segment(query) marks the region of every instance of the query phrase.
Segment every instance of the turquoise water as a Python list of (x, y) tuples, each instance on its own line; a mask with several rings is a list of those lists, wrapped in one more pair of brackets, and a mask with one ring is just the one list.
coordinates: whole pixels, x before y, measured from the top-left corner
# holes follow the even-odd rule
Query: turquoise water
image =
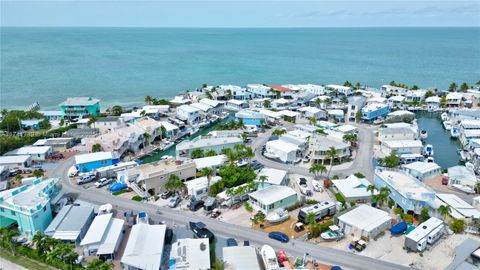
[(1, 28), (0, 87), (0, 107), (23, 107), (35, 101), (39, 101), (43, 108), (52, 108), (69, 96), (94, 96), (102, 99), (103, 108), (115, 104), (133, 105), (142, 103), (144, 96), (149, 95), (161, 98), (170, 98), (180, 91), (197, 88), (203, 83), (244, 85), (250, 83), (282, 84), (287, 83), (342, 83), (347, 80), (377, 87), (392, 80), (427, 87), (446, 88), (451, 81), (473, 83), (480, 78), (480, 28), (331, 28), (251, 29), (98, 28)]
[(441, 121), (438, 113), (417, 113), (417, 123), (420, 130), (424, 129), (428, 131), (428, 136), (426, 140), (425, 139), (425, 144), (432, 144), (434, 149), (434, 161), (438, 164), (443, 168), (451, 167), (459, 164), (460, 160), (460, 156), (457, 150), (461, 147), (458, 140), (451, 139), (450, 132), (445, 130)]

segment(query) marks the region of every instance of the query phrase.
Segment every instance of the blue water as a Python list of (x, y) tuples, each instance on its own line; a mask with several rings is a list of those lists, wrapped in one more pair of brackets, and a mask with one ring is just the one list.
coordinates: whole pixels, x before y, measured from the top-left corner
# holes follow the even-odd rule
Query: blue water
[(480, 28), (344, 28), (254, 29), (96, 28), (1, 28), (0, 87), (0, 107), (23, 107), (35, 101), (39, 101), (43, 108), (54, 107), (68, 96), (94, 96), (102, 99), (104, 109), (107, 105), (120, 104), (129, 105), (142, 103), (144, 96), (149, 95), (160, 98), (169, 98), (179, 92), (197, 87), (203, 83), (216, 85), (229, 83), (243, 85), (250, 83), (282, 84), (287, 83), (342, 83), (346, 80), (374, 86), (379, 86), (392, 80), (427, 87), (446, 88), (451, 81), (473, 83), (480, 78)]

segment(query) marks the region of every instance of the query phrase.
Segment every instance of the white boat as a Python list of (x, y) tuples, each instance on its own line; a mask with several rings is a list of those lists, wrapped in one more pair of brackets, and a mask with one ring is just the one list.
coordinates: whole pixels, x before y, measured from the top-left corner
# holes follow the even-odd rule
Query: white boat
[(220, 119), (222, 119), (222, 120), (226, 118), (230, 115), (228, 112), (222, 112), (220, 115)]
[(298, 187), (299, 185), (300, 190), (303, 195), (309, 196), (313, 195), (313, 193), (311, 189), (308, 186), (307, 182), (305, 178), (299, 178), (297, 181)]
[(139, 212), (136, 217), (136, 221), (137, 225), (139, 223), (144, 223), (149, 224), (149, 218), (147, 213), (142, 211), (143, 212)]
[(441, 117), (442, 121), (446, 121), (449, 120), (448, 116), (449, 115), (445, 112), (441, 114)]
[(431, 144), (427, 144), (424, 149), (425, 155), (428, 156), (432, 156), (434, 155), (433, 146)]
[(434, 158), (430, 156), (426, 158), (428, 159), (424, 160), (428, 163), (434, 163)]
[(170, 141), (168, 141), (161, 149), (161, 150), (165, 150), (173, 146), (174, 146), (175, 143)]
[(108, 204), (110, 203), (102, 205), (99, 208), (99, 214), (106, 214), (111, 213), (113, 208), (112, 204)]
[(288, 219), (289, 218), (288, 211), (284, 209), (280, 209), (275, 212), (267, 216), (266, 219), (270, 224), (280, 223)]
[(329, 229), (321, 234), (320, 237), (325, 240), (329, 241), (334, 240), (340, 240), (344, 235), (340, 228), (338, 226), (334, 225), (330, 226), (329, 225)]
[(451, 135), (452, 136), (450, 137), (455, 139), (459, 137), (460, 133), (460, 132), (459, 128), (455, 127), (451, 127), (453, 128), (450, 131)]
[(199, 132), (199, 128), (195, 127), (191, 127), (189, 134), (192, 135), (197, 134), (195, 133)]
[(420, 134), (420, 138), (424, 140), (427, 139), (428, 135), (428, 132), (425, 130), (421, 130)]
[(452, 187), (456, 189), (466, 193), (469, 194), (475, 194), (475, 192), (474, 188), (471, 188), (473, 187), (457, 184), (452, 184)]
[(274, 250), (271, 246), (267, 245), (263, 245), (261, 249), (261, 254), (265, 268), (265, 270), (276, 270), (281, 266), (279, 266), (276, 254)]
[(448, 121), (443, 121), (443, 125), (444, 127), (447, 131), (451, 130), (452, 127), (451, 122), (452, 121), (450, 121), (446, 120)]
[(313, 190), (317, 192), (323, 192), (323, 189), (319, 181), (315, 180), (312, 180), (312, 182)]

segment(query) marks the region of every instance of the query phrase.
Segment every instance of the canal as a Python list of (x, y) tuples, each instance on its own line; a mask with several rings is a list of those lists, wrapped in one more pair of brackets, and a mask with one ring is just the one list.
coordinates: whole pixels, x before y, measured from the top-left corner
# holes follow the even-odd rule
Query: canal
[[(140, 159), (143, 163), (149, 163), (154, 162), (160, 160), (163, 156), (167, 155), (176, 157), (176, 145), (175, 145), (164, 151), (155, 152), (150, 156), (146, 156)], [(205, 135), (214, 130), (221, 124), (235, 119), (234, 115), (231, 114), (231, 115), (220, 121), (204, 128), (195, 134), (191, 136), (185, 136), (184, 139), (190, 140), (197, 137)]]
[(459, 164), (461, 159), (458, 150), (461, 146), (458, 140), (451, 139), (450, 132), (444, 129), (443, 125), (438, 113), (420, 112), (416, 114), (419, 130), (426, 130), (428, 133), (428, 138), (425, 140), (425, 144), (432, 144), (434, 151), (434, 158), (435, 162), (443, 168), (451, 167)]

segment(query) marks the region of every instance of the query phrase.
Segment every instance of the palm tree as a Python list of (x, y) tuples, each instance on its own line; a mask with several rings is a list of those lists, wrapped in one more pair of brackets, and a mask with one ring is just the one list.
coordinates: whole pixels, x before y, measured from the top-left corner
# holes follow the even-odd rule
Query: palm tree
[(164, 187), (165, 190), (170, 191), (177, 192), (182, 190), (186, 187), (184, 182), (182, 182), (180, 178), (176, 175), (175, 174), (171, 174), (168, 180), (165, 182)]
[(267, 181), (268, 181), (268, 176), (264, 175), (260, 175), (259, 177), (259, 181), (261, 184), (263, 189), (264, 185), (264, 182)]
[(151, 105), (153, 101), (153, 98), (150, 96), (146, 96), (144, 100), (146, 104)]
[(374, 185), (370, 185), (368, 186), (367, 186), (366, 190), (367, 192), (370, 191), (372, 195), (372, 197), (377, 189)]
[(268, 100), (264, 100), (263, 103), (263, 107), (265, 108), (269, 108), (270, 106), (270, 100), (266, 99)]
[(246, 142), (248, 138), (248, 133), (246, 132), (242, 132), (240, 135), (241, 139), (242, 137), (243, 142)]
[(316, 107), (319, 108), (321, 106), (322, 100), (318, 97), (317, 97), (314, 102), (315, 102)]
[(34, 170), (36, 171), (33, 171), (32, 175), (37, 178), (39, 178), (43, 176), (44, 175), (43, 171), (38, 170)]
[(144, 110), (143, 110), (140, 112), (140, 116), (143, 117), (146, 115), (146, 111)]
[(247, 146), (244, 146), (244, 147), (241, 153), (242, 158), (249, 160), (250, 160), (255, 157), (255, 154), (252, 148)]
[(34, 245), (38, 256), (43, 256), (46, 252), (45, 247), (46, 249), (45, 242), (45, 238), (44, 234), (39, 231), (33, 236), (32, 241), (32, 242)]
[(318, 163), (313, 163), (309, 169), (309, 172), (315, 175), (315, 177), (318, 177), (320, 173), (321, 174), (324, 173), (328, 170), (327, 169), (324, 165)]
[(438, 210), (438, 213), (443, 217), (444, 221), (452, 211), (450, 205), (442, 205), (438, 208), (437, 212)]
[(333, 167), (333, 165), (334, 159), (338, 157), (338, 153), (336, 148), (332, 146), (326, 151), (326, 155), (330, 160), (330, 167), (327, 175), (327, 179), (329, 179), (330, 174)]
[(227, 157), (227, 161), (229, 164), (229, 165), (233, 166), (238, 159), (238, 157), (237, 153), (232, 150), (233, 149), (227, 148), (223, 148), (225, 149), (222, 149), (221, 153)]
[(204, 156), (205, 154), (205, 157), (211, 157), (216, 155), (216, 154), (215, 150), (211, 149), (212, 150), (207, 150), (209, 151), (205, 152)]
[(451, 92), (456, 91), (457, 87), (457, 84), (454, 82), (452, 82), (449, 86), (448, 90)]
[(1, 246), (6, 247), (8, 247), (10, 250), (12, 255), (15, 256), (16, 252), (16, 246), (14, 242), (13, 241), (13, 237), (17, 236), (15, 235), (17, 234), (13, 231), (7, 228), (0, 228), (1, 232), (0, 230), (1, 239), (0, 237)]
[(315, 131), (316, 134), (327, 135), (327, 133), (321, 128), (317, 128)]
[(211, 188), (210, 187), (210, 184), (212, 176), (215, 176), (215, 170), (211, 168), (207, 167), (204, 168), (200, 170), (200, 175), (203, 176), (207, 177), (207, 189)]
[(387, 200), (390, 193), (390, 189), (386, 187), (382, 187), (381, 189), (380, 187), (379, 193), (376, 195), (374, 195), (376, 201), (381, 208), (383, 205)]
[(355, 85), (355, 87), (357, 90), (361, 88), (361, 83), (359, 82), (358, 81)]
[(273, 131), (272, 134), (272, 135), (279, 136), (280, 136), (287, 133), (286, 129), (277, 129)]
[(102, 146), (100, 144), (96, 143), (97, 144), (92, 145), (92, 147), (91, 151), (94, 152), (98, 152), (102, 151)]

